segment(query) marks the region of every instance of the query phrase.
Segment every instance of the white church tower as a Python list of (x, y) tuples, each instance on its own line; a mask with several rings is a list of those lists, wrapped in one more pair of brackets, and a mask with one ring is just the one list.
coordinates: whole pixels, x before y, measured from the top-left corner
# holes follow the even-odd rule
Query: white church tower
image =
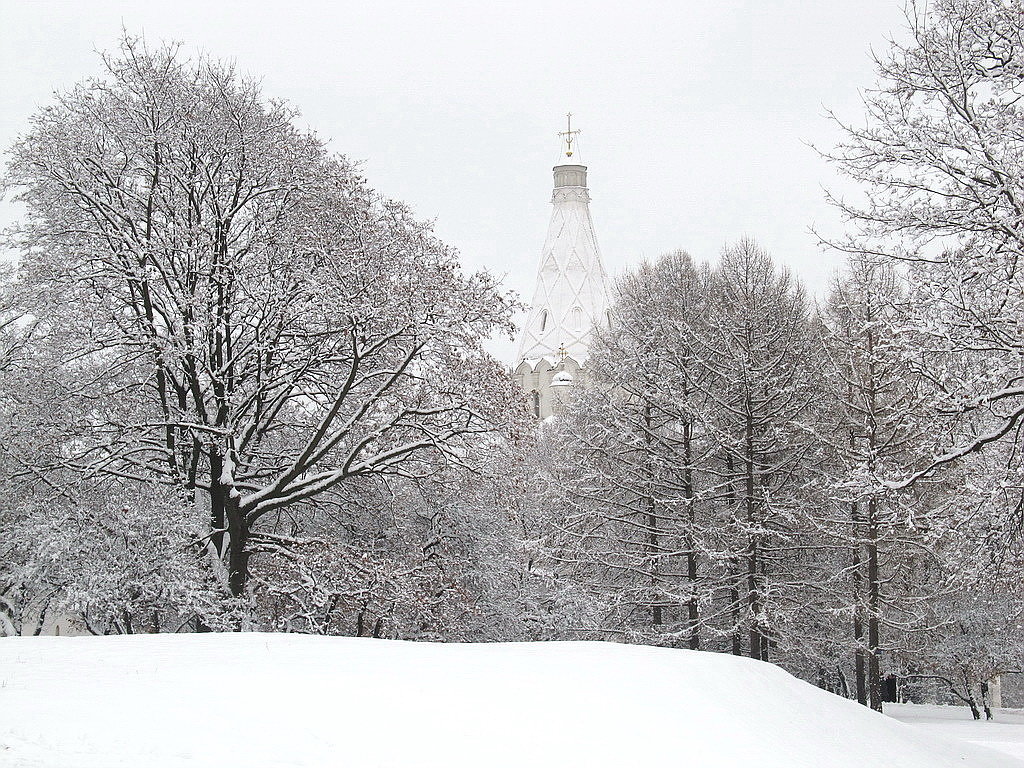
[(609, 302), (608, 280), (602, 263), (589, 207), (586, 166), (582, 165), (575, 145), (579, 131), (572, 129), (570, 112), (567, 130), (560, 133), (563, 154), (554, 169), (553, 208), (546, 240), (543, 246), (534, 294), (518, 343), (515, 372), (516, 379), (529, 397), (533, 414), (542, 419), (552, 415), (557, 401), (579, 376), (588, 358), (595, 326), (607, 327)]

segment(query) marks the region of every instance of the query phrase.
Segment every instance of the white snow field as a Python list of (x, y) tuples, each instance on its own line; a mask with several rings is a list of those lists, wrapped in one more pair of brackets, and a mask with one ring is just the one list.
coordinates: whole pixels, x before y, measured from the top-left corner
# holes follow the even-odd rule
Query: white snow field
[(0, 766), (7, 768), (158, 768), (207, 766), (357, 768), (630, 768), (634, 766), (799, 768), (928, 767), (1010, 768), (1024, 763), (963, 741), (948, 741), (819, 690), (770, 665), (727, 655), (597, 643), (566, 643), (449, 645), (277, 634), (0, 638)]
[(885, 713), (918, 728), (924, 732), (959, 739), (991, 748), (1024, 761), (1024, 710), (996, 709), (993, 721), (975, 721), (967, 707), (899, 704), (885, 704)]

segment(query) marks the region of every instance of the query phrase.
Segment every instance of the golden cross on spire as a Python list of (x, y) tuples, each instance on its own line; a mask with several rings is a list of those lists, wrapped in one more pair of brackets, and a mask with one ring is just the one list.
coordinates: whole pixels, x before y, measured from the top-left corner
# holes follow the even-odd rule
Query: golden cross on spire
[(563, 138), (565, 145), (565, 153), (566, 157), (571, 158), (573, 154), (573, 143), (575, 139), (581, 132), (579, 129), (573, 130), (571, 126), (571, 120), (572, 114), (570, 111), (567, 115), (567, 130), (563, 132), (559, 132), (558, 135)]

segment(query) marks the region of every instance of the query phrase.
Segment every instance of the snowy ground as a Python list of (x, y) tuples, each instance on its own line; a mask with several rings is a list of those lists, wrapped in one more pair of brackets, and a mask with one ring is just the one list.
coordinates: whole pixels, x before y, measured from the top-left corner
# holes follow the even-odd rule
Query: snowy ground
[(255, 634), (0, 639), (0, 766), (7, 768), (193, 768), (232, 765), (256, 768), (502, 768), (628, 768), (636, 766), (799, 768), (862, 768), (866, 765), (908, 768), (1021, 768), (1022, 762), (964, 741), (944, 741), (930, 723), (907, 725), (821, 691), (769, 665), (725, 655), (592, 643), (437, 645), (340, 638)]
[[(994, 721), (974, 721), (968, 707), (950, 706), (934, 706), (887, 704), (884, 712), (927, 733), (981, 745), (1017, 758), (1024, 763), (1024, 711), (1005, 709), (994, 711)], [(1011, 761), (1008, 765), (1016, 765)]]

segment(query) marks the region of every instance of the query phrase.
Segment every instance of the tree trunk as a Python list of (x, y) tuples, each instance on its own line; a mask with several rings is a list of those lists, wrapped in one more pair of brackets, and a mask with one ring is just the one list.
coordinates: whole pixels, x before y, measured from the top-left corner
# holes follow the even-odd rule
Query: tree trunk
[(687, 604), (689, 635), (689, 648), (693, 650), (699, 650), (700, 644), (699, 611), (697, 595), (695, 594), (697, 577), (697, 558), (695, 553), (692, 549), (692, 540), (688, 543), (692, 550), (687, 553), (687, 575), (692, 592)]
[[(868, 603), (867, 607), (868, 635), (868, 689), (871, 708), (881, 713), (883, 707), (880, 670), (880, 585), (878, 547), (879, 526), (878, 521), (878, 500), (872, 496), (867, 503), (867, 575)], [(875, 340), (873, 331), (869, 330), (866, 337), (868, 364), (867, 394), (869, 411), (872, 415), (877, 413), (877, 393), (874, 357)], [(873, 477), (876, 470), (875, 461), (878, 439), (874, 420), (868, 420), (866, 455), (868, 469)], [(869, 313), (868, 321), (874, 317)]]
[(692, 426), (688, 420), (684, 425), (683, 433), (684, 449), (684, 496), (687, 506), (688, 527), (685, 542), (686, 548), (687, 576), (691, 592), (687, 605), (687, 618), (689, 633), (689, 648), (697, 651), (700, 647), (698, 598), (696, 593), (698, 573), (698, 561), (694, 538), (694, 533), (696, 526), (696, 511), (694, 501), (694, 489), (692, 459)]
[(210, 473), (210, 522), (212, 530), (211, 541), (217, 554), (224, 555), (224, 532), (226, 518), (225, 513), (227, 497), (229, 490), (219, 482), (223, 471), (223, 457), (218, 449), (209, 450)]
[(863, 648), (864, 638), (863, 624), (858, 611), (854, 621), (854, 632), (857, 645), (855, 652), (855, 680), (856, 696), (858, 703), (867, 706), (868, 700), (866, 670), (866, 654), (864, 646)]
[(247, 549), (247, 543), (249, 535), (248, 525), (243, 514), (239, 508), (239, 499), (228, 492), (225, 501), (225, 511), (227, 519), (229, 541), (228, 550), (228, 572), (229, 588), (233, 597), (242, 597), (247, 586), (249, 553)]
[(868, 584), (868, 685), (871, 709), (882, 712), (882, 697), (880, 667), (880, 582), (879, 578), (877, 504), (874, 498), (868, 500), (867, 580)]
[(851, 691), (847, 679), (846, 675), (841, 664), (836, 664), (836, 670), (837, 678), (839, 685), (839, 693), (845, 698), (850, 698)]
[(974, 720), (979, 721), (981, 718), (981, 713), (978, 708), (975, 697), (975, 691), (965, 671), (963, 674), (964, 687), (966, 695), (966, 699)]
[(654, 473), (651, 466), (652, 424), (651, 407), (649, 403), (644, 403), (644, 439), (647, 446), (647, 452), (645, 457), (647, 465), (647, 494), (644, 500), (648, 533), (648, 557), (650, 566), (651, 596), (653, 601), (652, 608), (652, 625), (659, 629), (663, 622), (659, 580), (659, 525), (655, 512), (655, 500), (653, 491), (654, 481)]
[(982, 681), (980, 685), (981, 691), (981, 700), (986, 720), (992, 720), (993, 716), (989, 702), (989, 685), (988, 681)]
[(753, 530), (756, 524), (755, 475), (753, 421), (748, 409), (745, 427), (744, 484), (744, 501), (748, 534), (746, 566), (748, 601), (751, 624), (749, 632), (749, 654), (751, 658), (761, 660), (763, 655), (763, 636), (760, 625), (762, 606), (760, 588), (759, 563), (759, 537)]
[(851, 517), (853, 524), (853, 539), (854, 537), (852, 582), (853, 596), (853, 631), (855, 642), (855, 677), (856, 697), (859, 704), (868, 705), (864, 635), (862, 591), (863, 585), (860, 532), (859, 507), (858, 502), (854, 501), (851, 506)]
[(733, 607), (733, 631), (731, 637), (731, 653), (738, 656), (742, 655), (742, 640), (739, 628), (740, 624), (740, 594), (738, 589), (734, 585), (729, 592)]
[[(249, 575), (248, 570), (249, 553), (247, 549), (249, 534), (249, 525), (244, 512), (240, 509), (238, 493), (231, 484), (224, 482), (223, 471), (224, 465), (223, 456), (217, 448), (210, 451), (210, 483), (211, 525), (215, 526), (211, 539), (219, 555), (227, 557), (228, 585), (232, 597), (238, 598), (244, 594)], [(222, 532), (226, 528), (227, 536)]]
[[(742, 655), (742, 642), (740, 632), (740, 593), (737, 585), (741, 578), (737, 564), (731, 561), (730, 566), (731, 576), (730, 599), (732, 607), (732, 619), (733, 625), (732, 638), (732, 655)], [(732, 454), (727, 451), (725, 455), (727, 471), (726, 500), (735, 521), (737, 517), (736, 508), (736, 496), (733, 483), (735, 479), (734, 470), (734, 464)]]
[(657, 561), (658, 542), (657, 521), (654, 511), (654, 497), (647, 497), (646, 504), (648, 509), (647, 520), (649, 531), (649, 539), (648, 543), (651, 574), (652, 601), (652, 626), (659, 627), (663, 624), (662, 607), (660, 600)]

